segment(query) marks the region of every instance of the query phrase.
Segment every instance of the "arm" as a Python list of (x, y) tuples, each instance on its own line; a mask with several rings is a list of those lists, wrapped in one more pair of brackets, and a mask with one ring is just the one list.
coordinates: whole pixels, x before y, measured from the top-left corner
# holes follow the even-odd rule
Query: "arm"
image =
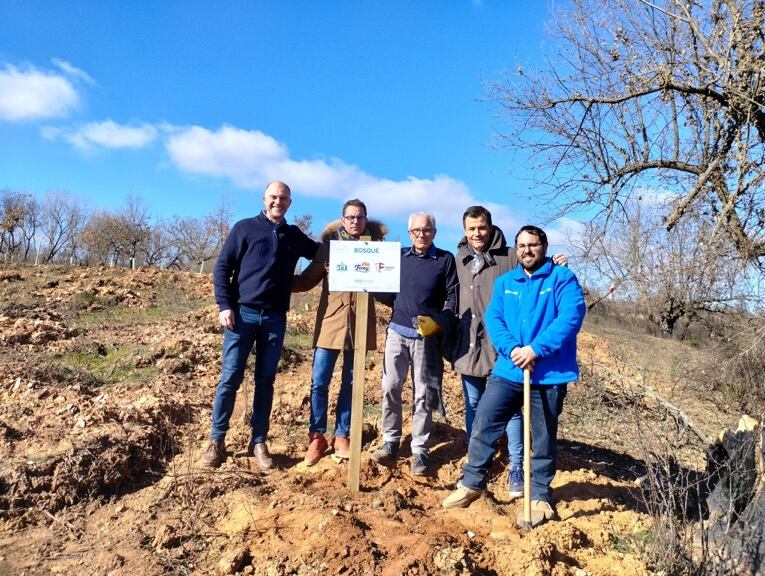
[(555, 293), (557, 312), (555, 319), (533, 339), (530, 345), (538, 356), (545, 357), (560, 349), (563, 343), (577, 334), (582, 324), (585, 315), (586, 307), (582, 290), (575, 275), (570, 272), (562, 276), (556, 284)]
[(457, 314), (457, 301), (459, 282), (456, 268), (455, 259), (450, 253), (446, 261), (445, 273), (446, 293), (446, 297), (443, 310), (449, 312), (453, 315)]
[(231, 290), (232, 278), (237, 271), (239, 267), (244, 249), (240, 240), (240, 233), (241, 227), (238, 222), (231, 230), (225, 241), (220, 254), (213, 271), (213, 283), (216, 302), (221, 312), (232, 309), (236, 302), (233, 301), (234, 297)]
[(291, 287), (293, 292), (304, 292), (310, 290), (314, 287), (326, 277), (328, 273), (328, 254), (329, 248), (327, 243), (322, 243), (316, 253), (309, 266), (298, 275), (293, 275)]

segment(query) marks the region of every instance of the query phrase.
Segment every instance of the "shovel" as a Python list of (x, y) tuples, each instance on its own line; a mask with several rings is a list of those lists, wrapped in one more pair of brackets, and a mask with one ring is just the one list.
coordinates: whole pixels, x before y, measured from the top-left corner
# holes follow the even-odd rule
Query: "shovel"
[(524, 503), (522, 528), (528, 530), (532, 528), (531, 507), (531, 465), (530, 461), (531, 453), (531, 429), (530, 422), (531, 418), (530, 409), (530, 369), (526, 368), (524, 372), (523, 399), (523, 432), (524, 454), (523, 460), (524, 476)]

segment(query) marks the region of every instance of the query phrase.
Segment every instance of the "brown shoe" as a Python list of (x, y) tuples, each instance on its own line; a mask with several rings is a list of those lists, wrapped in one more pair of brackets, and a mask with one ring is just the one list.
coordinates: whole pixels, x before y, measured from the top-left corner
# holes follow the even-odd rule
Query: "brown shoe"
[(309, 432), (309, 444), (304, 459), (304, 461), (307, 466), (311, 466), (317, 463), (321, 458), (328, 448), (328, 444), (323, 434), (319, 432)]
[(548, 520), (556, 518), (556, 513), (549, 502), (541, 500), (532, 500), (530, 505), (531, 513), (530, 523), (525, 521), (523, 510), (517, 516), (517, 521), (519, 526), (526, 530), (534, 528), (542, 524)]
[(207, 449), (203, 454), (200, 460), (202, 466), (210, 468), (217, 468), (225, 461), (226, 455), (226, 450), (225, 443), (222, 439), (218, 441), (212, 441)]
[(263, 442), (261, 443), (251, 443), (248, 447), (248, 456), (254, 457), (258, 468), (263, 472), (268, 472), (272, 467), (272, 460), (266, 444)]
[(338, 458), (345, 459), (350, 459), (350, 443), (348, 437), (339, 436), (335, 436), (333, 444), (334, 453)]

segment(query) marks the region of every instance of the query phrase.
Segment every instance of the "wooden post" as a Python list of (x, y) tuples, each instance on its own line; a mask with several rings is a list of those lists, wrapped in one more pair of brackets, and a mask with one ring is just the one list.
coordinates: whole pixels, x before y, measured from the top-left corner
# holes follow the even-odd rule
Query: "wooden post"
[(524, 522), (527, 528), (531, 528), (531, 464), (530, 460), (531, 454), (531, 424), (530, 401), (530, 371), (528, 368), (524, 370), (523, 405), (524, 459), (523, 463), (524, 469), (524, 505), (523, 514)]
[[(365, 381), (366, 349), (368, 318), (369, 296), (368, 292), (359, 292), (352, 294), (356, 301), (355, 313), (353, 383), (352, 395), (349, 468), (348, 483), (348, 488), (354, 491), (360, 491), (360, 472), (361, 446), (363, 423), (363, 408)], [(368, 236), (362, 236), (359, 240), (368, 241), (372, 238)]]

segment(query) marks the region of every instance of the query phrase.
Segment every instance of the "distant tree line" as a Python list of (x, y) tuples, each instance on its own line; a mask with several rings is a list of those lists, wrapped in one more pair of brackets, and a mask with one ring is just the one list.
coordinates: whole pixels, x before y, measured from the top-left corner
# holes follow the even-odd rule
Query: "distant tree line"
[(5, 188), (0, 190), (0, 262), (54, 263), (75, 262), (91, 265), (126, 266), (149, 266), (181, 269), (210, 270), (209, 262), (216, 259), (228, 233), (232, 218), (231, 208), (223, 201), (214, 211), (199, 218), (174, 216), (168, 219), (154, 217), (139, 197), (133, 195), (118, 209), (89, 211), (78, 198), (66, 192), (49, 192), (40, 201), (28, 192)]

